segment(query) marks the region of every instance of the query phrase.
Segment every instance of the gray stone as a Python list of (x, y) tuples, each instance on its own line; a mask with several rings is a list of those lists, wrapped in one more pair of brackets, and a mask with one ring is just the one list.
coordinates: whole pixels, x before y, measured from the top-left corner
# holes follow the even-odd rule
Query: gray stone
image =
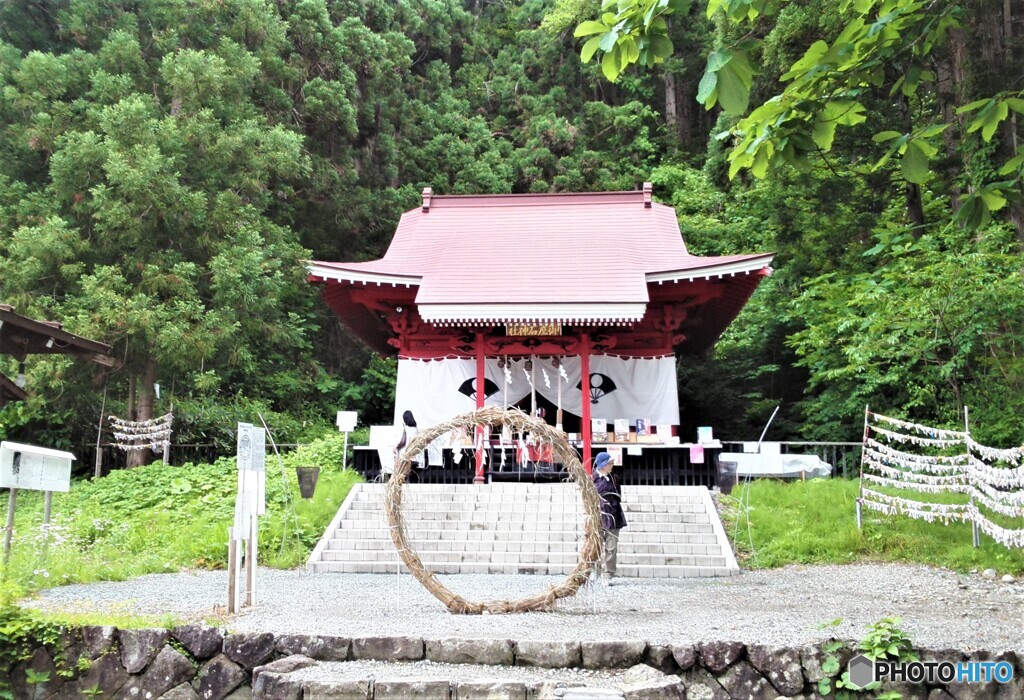
[(182, 644), (189, 653), (199, 661), (204, 661), (214, 656), (222, 651), (223, 639), (223, 633), (218, 628), (205, 625), (183, 625), (174, 627), (171, 631), (172, 636)]
[(1014, 583), (1016, 580), (1014, 576), (1010, 574), (1006, 574), (1001, 577), (1001, 581), (1004, 583)]
[(717, 679), (733, 700), (771, 700), (779, 696), (769, 681), (760, 675), (751, 664), (745, 661), (739, 661), (733, 665)]
[(110, 652), (95, 659), (88, 669), (79, 679), (75, 685), (78, 697), (86, 697), (91, 690), (96, 689), (104, 693), (100, 697), (109, 698), (115, 695), (129, 681), (129, 676), (121, 663), (117, 653)]
[[(318, 694), (311, 694), (304, 690), (303, 682), (295, 679), (287, 673), (280, 673), (268, 671), (260, 674), (253, 684), (253, 697), (263, 700), (302, 700), (303, 696), (313, 698), (331, 697)], [(366, 698), (365, 691), (362, 696), (355, 697)]]
[(752, 645), (747, 648), (748, 658), (752, 666), (764, 676), (782, 696), (795, 695), (803, 691), (805, 681), (801, 663), (799, 650), (792, 648), (780, 648), (772, 649), (762, 645)]
[(582, 667), (592, 669), (619, 668), (628, 668), (638, 664), (642, 664), (647, 645), (641, 641), (593, 641), (581, 643)]
[(524, 640), (516, 643), (516, 665), (554, 668), (577, 667), (581, 662), (581, 650), (579, 642), (561, 641), (542, 641)]
[(253, 695), (251, 687), (248, 685), (242, 685), (226, 697), (224, 700), (253, 700)]
[(275, 652), (275, 639), (271, 633), (239, 633), (227, 635), (223, 643), (223, 653), (237, 663), (244, 669), (251, 672), (253, 668), (268, 662)]
[(121, 662), (129, 674), (137, 674), (143, 671), (156, 657), (166, 644), (170, 635), (166, 629), (151, 629), (142, 629), (120, 630), (119, 635), (121, 648), (120, 652)]
[(996, 570), (991, 568), (983, 570), (982, 575), (983, 577), (990, 580), (994, 580), (997, 576)]
[(158, 697), (179, 685), (190, 681), (196, 676), (196, 669), (191, 660), (170, 646), (165, 646), (157, 655), (142, 675), (130, 679), (122, 688), (118, 696), (126, 699), (152, 697)]
[(284, 635), (277, 638), (276, 645), (278, 652), (287, 655), (300, 654), (321, 661), (344, 661), (348, 659), (352, 641), (346, 637), (323, 636), (317, 635)]
[(159, 700), (199, 700), (199, 696), (192, 687), (190, 683), (182, 683), (161, 696)]
[(71, 629), (62, 629), (59, 635), (56, 648), (64, 651), (63, 654), (62, 666), (66, 668), (72, 668), (76, 667), (81, 659), (91, 659), (89, 655), (84, 642), (81, 629), (77, 628)]
[(451, 696), (451, 689), (449, 680), (427, 679), (404, 679), (406, 680), (374, 681), (374, 700), (402, 700), (406, 698), (423, 698), (431, 700), (448, 700)]
[(928, 695), (928, 700), (955, 700), (952, 695), (940, 688), (937, 688), (930, 691)]
[(667, 674), (674, 674), (679, 672), (680, 668), (673, 655), (673, 650), (672, 646), (664, 644), (648, 644), (644, 654), (643, 663), (659, 670)]
[(89, 658), (96, 659), (116, 646), (117, 630), (114, 626), (86, 626), (82, 628), (82, 636)]
[(359, 660), (364, 659), (394, 661), (418, 661), (424, 659), (424, 642), (422, 638), (416, 637), (366, 637), (352, 639), (352, 658)]
[(425, 659), (438, 663), (461, 664), (496, 665), (513, 665), (515, 660), (514, 645), (511, 640), (503, 639), (482, 639), (449, 638), (437, 640), (427, 640), (425, 644)]
[[(806, 645), (800, 651), (800, 660), (804, 676), (809, 683), (816, 684), (823, 679), (837, 677), (845, 670), (848, 663), (854, 652), (846, 646), (840, 647), (833, 652), (827, 652), (823, 649), (823, 645)], [(839, 666), (838, 670), (832, 673), (828, 673), (822, 668), (830, 656), (834, 656)]]
[(638, 664), (631, 667), (624, 672), (620, 679), (622, 683), (629, 684), (641, 683), (651, 681), (660, 681), (668, 675), (658, 670), (644, 664)]
[(730, 642), (719, 641), (701, 643), (698, 648), (698, 652), (703, 665), (706, 669), (714, 674), (720, 674), (742, 657), (744, 652), (744, 645), (739, 642)]
[(253, 683), (257, 680), (259, 675), (264, 672), (285, 673), (290, 673), (300, 669), (309, 667), (318, 663), (313, 659), (307, 656), (299, 654), (294, 654), (287, 657), (273, 661), (268, 664), (261, 666), (255, 668), (252, 673)]
[[(17, 666), (11, 675), (10, 680), (11, 689), (15, 698), (26, 698), (30, 700), (42, 700), (60, 692), (66, 682), (58, 675), (56, 665), (47, 649), (43, 647), (38, 647), (33, 652), (30, 658)], [(46, 676), (47, 680), (29, 685), (27, 675), (30, 670), (37, 677)]]
[(691, 644), (673, 644), (671, 648), (674, 660), (682, 671), (686, 671), (693, 667), (697, 662), (698, 656), (696, 648)]
[(475, 681), (460, 681), (455, 686), (453, 696), (454, 700), (527, 700), (527, 689), (525, 684), (520, 682), (497, 680), (477, 680)]
[(246, 680), (246, 675), (240, 666), (223, 654), (219, 654), (203, 664), (195, 681), (197, 691), (202, 700), (221, 700), (238, 687)]
[[(373, 696), (371, 682), (367, 678), (358, 680), (328, 682), (316, 681), (307, 681), (302, 684), (303, 700), (371, 700)], [(269, 674), (265, 674), (262, 678), (266, 679)]]
[[(584, 684), (580, 682), (554, 681), (538, 681), (527, 685), (527, 697), (531, 700), (560, 700), (570, 694), (572, 689), (584, 688)], [(597, 696), (592, 688), (587, 688), (596, 699)], [(621, 700), (621, 693), (611, 697), (617, 697)]]
[(681, 675), (686, 689), (688, 700), (730, 700), (729, 694), (716, 679), (704, 669), (699, 667), (695, 667)]
[(922, 661), (948, 662), (956, 664), (964, 659), (964, 655), (961, 651), (954, 649), (948, 649), (930, 650), (926, 649), (920, 651), (918, 655)]
[(687, 696), (683, 681), (677, 676), (666, 676), (659, 680), (622, 685), (624, 700), (685, 700)]
[[(995, 700), (1000, 684), (979, 682), (978, 683), (952, 682), (947, 685), (947, 690), (957, 700)], [(1012, 652), (1002, 652), (994, 654), (988, 651), (977, 651), (970, 654), (968, 659), (974, 661), (1006, 661), (1014, 666), (1015, 676), (1020, 676), (1020, 669), (1017, 663), (1017, 656)]]

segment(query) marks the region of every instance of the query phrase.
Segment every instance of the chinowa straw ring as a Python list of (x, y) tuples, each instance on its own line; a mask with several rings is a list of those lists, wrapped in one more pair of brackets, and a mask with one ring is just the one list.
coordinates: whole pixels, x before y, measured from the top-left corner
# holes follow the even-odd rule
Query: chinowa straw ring
[[(413, 576), (453, 614), (505, 613), (547, 610), (558, 599), (573, 596), (588, 579), (601, 552), (599, 494), (575, 452), (569, 445), (563, 433), (515, 409), (508, 410), (489, 406), (421, 431), (404, 449), (398, 459), (385, 491), (385, 511), (392, 539), (403, 562)], [(451, 431), (465, 430), (470, 435), (480, 426), (508, 426), (514, 430), (530, 433), (534, 438), (551, 445), (555, 458), (564, 465), (579, 488), (584, 509), (583, 533), (577, 565), (561, 583), (533, 596), (517, 600), (472, 602), (451, 591), (438, 580), (435, 573), (427, 571), (407, 535), (402, 513), (403, 488), (412, 467), (413, 456), (423, 452), (432, 441)]]

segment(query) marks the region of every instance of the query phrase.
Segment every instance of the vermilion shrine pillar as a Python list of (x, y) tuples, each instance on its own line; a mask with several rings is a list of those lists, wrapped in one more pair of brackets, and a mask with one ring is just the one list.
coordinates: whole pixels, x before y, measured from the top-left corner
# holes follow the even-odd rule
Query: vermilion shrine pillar
[[(481, 331), (475, 334), (476, 354), (476, 381), (475, 385), (476, 409), (484, 408), (485, 394), (485, 356), (484, 335)], [(484, 474), (484, 426), (477, 425), (475, 429), (476, 465), (474, 484), (481, 484), (485, 483)]]
[(588, 332), (584, 331), (581, 334), (580, 356), (581, 360), (581, 390), (582, 394), (581, 417), (581, 431), (583, 439), (583, 463), (588, 475), (592, 470), (592, 441), (590, 387), (589, 379), (590, 375), (590, 338)]

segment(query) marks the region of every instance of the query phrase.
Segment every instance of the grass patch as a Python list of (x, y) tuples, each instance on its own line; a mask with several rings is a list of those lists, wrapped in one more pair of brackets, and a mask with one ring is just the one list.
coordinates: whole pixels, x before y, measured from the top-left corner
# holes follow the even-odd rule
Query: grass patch
[[(982, 534), (980, 549), (972, 547), (971, 525), (930, 523), (901, 516), (888, 516), (863, 509), (864, 530), (857, 530), (855, 516), (858, 481), (842, 479), (813, 479), (805, 481), (756, 480), (733, 488), (731, 496), (722, 497), (724, 527), (742, 564), (749, 568), (770, 568), (799, 563), (808, 564), (867, 562), (914, 562), (962, 571), (990, 568), (1017, 576), (1024, 572), (1024, 551), (1004, 547)], [(740, 506), (740, 501), (748, 505), (745, 511)], [(1023, 526), (1018, 519), (1015, 527)]]
[[(73, 482), (70, 493), (53, 493), (52, 523), (48, 536), (42, 530), (42, 493), (29, 491), (18, 492), (14, 541), (10, 561), (0, 572), (5, 582), (27, 591), (67, 583), (126, 579), (145, 574), (175, 571), (186, 568), (225, 568), (227, 557), (227, 529), (232, 523), (238, 474), (233, 457), (210, 464), (188, 464), (181, 467), (167, 467), (159, 463), (131, 470), (121, 470), (99, 480)], [(362, 477), (350, 470), (340, 470), (331, 436), (285, 456), (284, 470), (274, 455), (267, 455), (267, 514), (260, 517), (260, 564), (288, 569), (303, 563), (352, 487)], [(314, 499), (300, 499), (294, 465), (322, 466)], [(6, 518), (6, 499), (2, 499), (0, 517)]]

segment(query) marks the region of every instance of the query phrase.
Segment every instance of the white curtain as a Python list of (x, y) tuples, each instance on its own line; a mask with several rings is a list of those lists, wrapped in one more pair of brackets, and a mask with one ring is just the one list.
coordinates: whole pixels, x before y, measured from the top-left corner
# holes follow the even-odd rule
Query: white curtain
[[(591, 414), (593, 418), (605, 418), (610, 425), (617, 418), (627, 418), (632, 426), (637, 418), (649, 419), (651, 425), (680, 424), (675, 357), (648, 359), (595, 355), (590, 358), (591, 386)], [(396, 391), (395, 424), (400, 425), (403, 411), (411, 410), (421, 430), (476, 409), (476, 361), (471, 359), (445, 359), (441, 360), (399, 360)], [(526, 357), (509, 361), (510, 383), (497, 358), (487, 358), (485, 365), (485, 405), (503, 406), (517, 403), (531, 394), (531, 377), (537, 392), (553, 404), (558, 404), (558, 381), (561, 385), (562, 409), (581, 417), (581, 364), (578, 356), (560, 358), (568, 379), (562, 378), (550, 358), (533, 357), (533, 372), (526, 371)]]

